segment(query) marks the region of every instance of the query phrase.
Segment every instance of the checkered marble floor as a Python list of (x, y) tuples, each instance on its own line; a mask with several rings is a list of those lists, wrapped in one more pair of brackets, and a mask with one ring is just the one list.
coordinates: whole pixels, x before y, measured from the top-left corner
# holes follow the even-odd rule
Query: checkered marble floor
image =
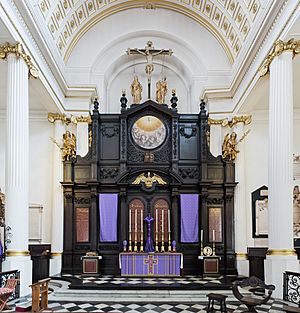
[(135, 278), (131, 277), (122, 277), (106, 275), (103, 275), (99, 277), (86, 277), (78, 275), (73, 276), (71, 275), (64, 275), (57, 278), (60, 279), (65, 279), (71, 282), (69, 289), (79, 289), (83, 288), (98, 289), (111, 289), (120, 288), (133, 289), (137, 288), (156, 289), (156, 288), (177, 289), (230, 289), (232, 282), (236, 277), (222, 276), (214, 277), (189, 276), (179, 277), (139, 277)]
[[(117, 303), (113, 302), (101, 303), (93, 302), (87, 303), (76, 301), (72, 302), (68, 301), (57, 302), (49, 301), (49, 311), (59, 312), (115, 312), (138, 313), (178, 313), (180, 312), (187, 313), (206, 312), (207, 306), (207, 302), (191, 303), (174, 303), (170, 304), (164, 303), (157, 303), (153, 304), (149, 303), (125, 303), (127, 302)], [(282, 307), (284, 303), (281, 301), (270, 300), (268, 304), (257, 307), (257, 312), (283, 312)], [(235, 301), (227, 301), (227, 306), (228, 312), (242, 312), (247, 308)]]

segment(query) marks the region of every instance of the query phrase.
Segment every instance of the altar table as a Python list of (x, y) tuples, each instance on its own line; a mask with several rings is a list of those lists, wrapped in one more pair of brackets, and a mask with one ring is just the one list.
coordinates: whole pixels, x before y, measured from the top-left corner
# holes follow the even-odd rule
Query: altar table
[(121, 276), (180, 276), (180, 270), (183, 266), (183, 255), (180, 253), (126, 253), (124, 252), (119, 254), (119, 260), (121, 272)]

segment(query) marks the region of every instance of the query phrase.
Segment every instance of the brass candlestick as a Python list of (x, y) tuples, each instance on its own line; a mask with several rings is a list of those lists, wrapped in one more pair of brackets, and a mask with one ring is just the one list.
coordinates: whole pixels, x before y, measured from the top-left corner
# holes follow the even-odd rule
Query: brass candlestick
[(215, 241), (214, 239), (212, 247), (213, 253), (212, 255), (215, 256), (216, 255), (215, 252)]
[(131, 236), (131, 232), (129, 232), (129, 241), (128, 252), (132, 252), (132, 247)]
[(162, 243), (161, 248), (161, 252), (165, 252), (164, 241), (164, 233), (162, 230), (162, 240), (161, 245)]
[(155, 252), (159, 252), (158, 245), (158, 234), (156, 231), (156, 236), (155, 243), (156, 241), (155, 248)]
[(200, 247), (200, 256), (203, 256), (203, 240), (201, 240)]
[(168, 252), (169, 252), (173, 251), (171, 249), (171, 233), (169, 230), (168, 235)]
[(141, 234), (141, 241), (140, 252), (144, 252), (143, 243), (143, 231)]

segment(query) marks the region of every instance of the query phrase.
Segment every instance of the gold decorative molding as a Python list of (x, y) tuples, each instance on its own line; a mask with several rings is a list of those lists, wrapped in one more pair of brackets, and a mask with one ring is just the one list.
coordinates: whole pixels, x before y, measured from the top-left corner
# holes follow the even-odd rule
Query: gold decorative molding
[(246, 253), (241, 252), (237, 252), (236, 255), (237, 259), (242, 260), (247, 260), (248, 258), (248, 254)]
[(228, 118), (224, 118), (219, 120), (209, 118), (208, 120), (208, 124), (211, 125), (219, 125), (224, 126), (222, 127), (228, 126), (231, 128), (237, 124), (240, 123), (244, 123), (244, 125), (249, 125), (252, 121), (252, 115), (244, 115), (240, 116), (234, 116), (229, 122)]
[(59, 256), (57, 257), (62, 256), (62, 253), (60, 252), (51, 252), (51, 257), (54, 257)]
[(10, 257), (17, 256), (30, 256), (30, 252), (28, 251), (21, 251), (13, 250), (9, 250), (6, 252), (6, 256)]
[(284, 52), (286, 51), (290, 51), (295, 55), (300, 53), (300, 40), (290, 39), (289, 41), (285, 42), (281, 41), (283, 40), (278, 40), (275, 42), (271, 51), (268, 55), (259, 69), (259, 73), (261, 77), (267, 75), (265, 74), (269, 73), (270, 66), (275, 57), (280, 55)]
[(5, 45), (0, 45), (0, 59), (4, 59), (3, 60), (7, 58), (8, 54), (15, 54), (17, 58), (21, 58), (24, 60), (28, 67), (29, 71), (29, 75), (30, 75), (35, 78), (38, 78), (39, 74), (38, 70), (32, 63), (30, 55), (26, 54), (21, 43), (17, 42), (16, 44), (12, 45), (8, 43), (3, 44)]
[(80, 115), (82, 116), (78, 116), (72, 115), (71, 117), (71, 121), (76, 124), (79, 123), (86, 123), (91, 124), (92, 122), (91, 116), (90, 115), (86, 116)]
[(86, 123), (91, 124), (92, 120), (90, 115), (86, 116), (82, 116), (71, 115), (71, 117), (67, 117), (65, 114), (55, 113), (48, 113), (48, 121), (52, 123), (53, 123), (58, 120), (60, 120), (67, 125), (69, 125), (72, 121), (72, 123), (76, 124), (80, 122), (82, 123)]
[(279, 250), (274, 249), (270, 249), (267, 251), (267, 255), (284, 256), (295, 256), (297, 255), (295, 250), (293, 249), (277, 249)]
[(48, 121), (52, 123), (53, 123), (58, 120), (60, 120), (67, 125), (70, 124), (71, 120), (71, 119), (66, 116), (65, 114), (55, 113), (48, 113)]

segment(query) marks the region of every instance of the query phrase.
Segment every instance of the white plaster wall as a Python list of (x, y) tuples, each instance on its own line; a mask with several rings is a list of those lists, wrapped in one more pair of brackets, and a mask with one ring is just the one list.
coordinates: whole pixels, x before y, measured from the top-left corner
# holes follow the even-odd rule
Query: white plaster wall
[(52, 154), (53, 144), (50, 138), (53, 134), (53, 125), (48, 122), (46, 116), (44, 120), (31, 120), (29, 128), (30, 132), (29, 163), (29, 203), (42, 204), (44, 209), (42, 228), (42, 238), (44, 243), (51, 242), (51, 228), (52, 192)]
[(0, 187), (2, 190), (2, 192), (5, 192), (5, 135), (6, 123), (4, 118), (2, 117), (0, 117)]

